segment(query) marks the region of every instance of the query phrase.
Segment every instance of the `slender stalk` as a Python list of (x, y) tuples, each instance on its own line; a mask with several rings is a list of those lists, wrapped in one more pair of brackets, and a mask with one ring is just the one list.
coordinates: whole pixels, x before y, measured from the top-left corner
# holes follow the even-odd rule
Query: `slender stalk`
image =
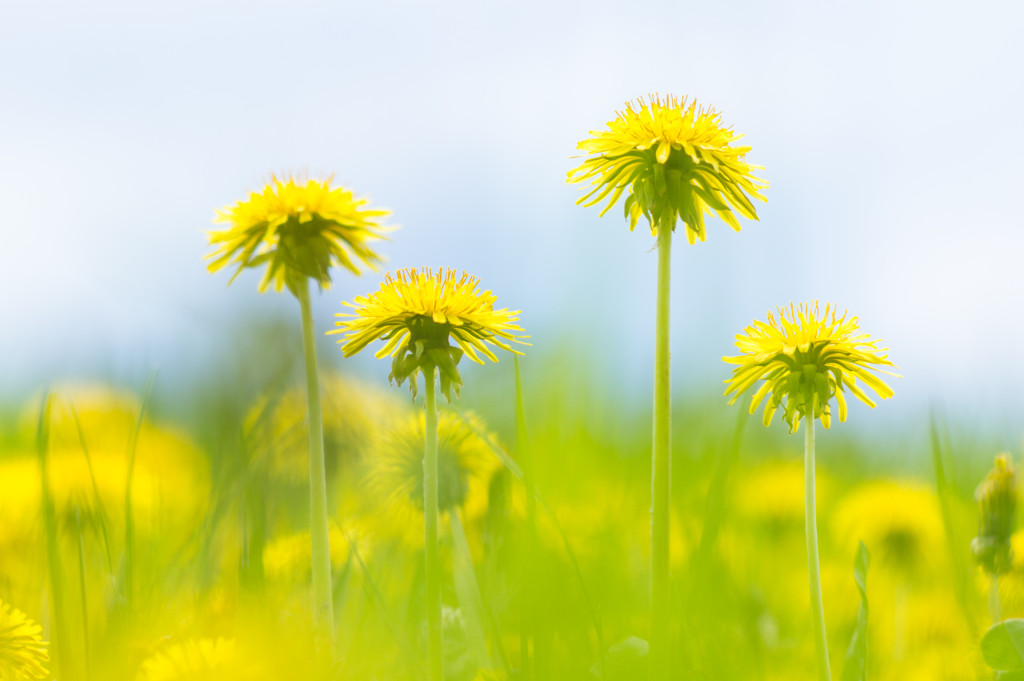
[(423, 484), (424, 490), (425, 564), (426, 590), (426, 611), (428, 635), (428, 681), (443, 681), (443, 671), (441, 615), (441, 576), (438, 533), (438, 417), (435, 395), (435, 368), (425, 370), (425, 435)]
[[(530, 456), (527, 425), (525, 418), (524, 391), (518, 356), (514, 358), (516, 398), (515, 405), (516, 433), (516, 452), (522, 472), (522, 479), (526, 492), (526, 523), (524, 537), (523, 556), (535, 556), (536, 522), (536, 505), (532, 463)], [(521, 667), (526, 679), (537, 679), (537, 672), (534, 659), (531, 655), (531, 640), (536, 647), (537, 611), (535, 580), (535, 562), (532, 558), (522, 561), (521, 613), (522, 627), (520, 642)]]
[(805, 522), (810, 595), (818, 665), (818, 676), (820, 681), (831, 681), (821, 589), (816, 516), (815, 487), (815, 436), (813, 415), (803, 419), (806, 423), (805, 438)]
[(999, 578), (997, 574), (991, 574), (989, 601), (990, 613), (994, 624), (1001, 621), (999, 591), (998, 580)]
[(321, 406), (313, 323), (308, 283), (296, 289), (301, 309), (303, 344), (305, 360), (308, 409), (310, 465), (310, 523), (312, 566), (312, 587), (315, 643), (318, 651), (333, 656), (335, 636), (328, 526), (327, 493)]
[(125, 563), (124, 588), (125, 602), (128, 612), (132, 613), (134, 609), (135, 588), (136, 558), (133, 506), (133, 482), (138, 442), (150, 396), (156, 379), (155, 369), (148, 376), (138, 415), (134, 424), (129, 442), (127, 475), (125, 485)]
[(90, 658), (91, 652), (88, 602), (87, 591), (84, 540), (81, 518), (80, 508), (76, 505), (76, 524), (78, 551), (79, 584), (81, 605), (83, 664), (85, 678), (91, 678), (91, 669)]
[(55, 667), (54, 674), (62, 678), (77, 678), (77, 668), (72, 664), (73, 656), (69, 649), (71, 645), (66, 614), (70, 611), (66, 606), (63, 564), (60, 552), (55, 504), (50, 486), (49, 465), (49, 444), (50, 420), (53, 402), (53, 397), (48, 392), (43, 399), (37, 433), (37, 450), (40, 466), (41, 494), (48, 574), (50, 586), (50, 602), (53, 631), (52, 638)]
[(671, 226), (665, 225), (658, 229), (658, 263), (657, 286), (652, 475), (651, 538), (651, 569), (650, 582), (651, 616), (650, 651), (651, 681), (667, 681), (670, 677), (670, 644), (669, 620), (670, 606), (669, 569), (669, 527), (671, 419), (669, 321)]

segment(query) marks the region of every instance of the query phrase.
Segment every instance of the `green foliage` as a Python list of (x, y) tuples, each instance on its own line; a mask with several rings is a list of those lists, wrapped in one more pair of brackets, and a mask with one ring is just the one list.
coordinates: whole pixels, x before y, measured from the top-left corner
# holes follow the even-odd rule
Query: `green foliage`
[(992, 626), (984, 635), (981, 642), (981, 651), (986, 663), (993, 669), (1004, 672), (1019, 672), (1024, 671), (1024, 619), (1009, 619)]

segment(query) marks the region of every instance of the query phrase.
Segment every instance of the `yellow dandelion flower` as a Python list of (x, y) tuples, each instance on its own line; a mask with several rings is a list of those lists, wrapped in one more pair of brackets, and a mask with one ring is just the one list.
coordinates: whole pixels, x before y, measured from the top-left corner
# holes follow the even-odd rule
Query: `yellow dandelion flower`
[[(307, 530), (274, 539), (265, 546), (263, 553), (263, 566), (267, 576), (277, 580), (306, 580), (310, 575), (312, 555), (310, 532)], [(349, 557), (349, 536), (337, 527), (332, 525), (329, 530), (329, 544), (332, 568), (342, 568)], [(365, 541), (360, 543), (360, 551), (365, 559), (369, 549)], [(358, 530), (357, 526), (349, 529)]]
[(49, 674), (45, 666), (49, 659), (47, 649), (48, 643), (42, 640), (42, 629), (38, 624), (31, 620), (23, 613), (0, 600), (0, 678), (4, 681), (18, 681), (24, 679), (40, 679), (47, 678)]
[(137, 681), (221, 681), (225, 679), (249, 680), (254, 677), (244, 656), (240, 652), (234, 640), (221, 638), (216, 640), (204, 638), (205, 639), (191, 639), (170, 646), (146, 659), (142, 664)]
[[(365, 452), (376, 431), (395, 419), (408, 414), (409, 406), (391, 392), (338, 373), (332, 373), (324, 377), (321, 390), (326, 471), (329, 479), (334, 478), (340, 470), (352, 468)], [(304, 386), (295, 385), (276, 398), (265, 396), (250, 410), (246, 422), (246, 438), (251, 448), (254, 461), (259, 462), (274, 479), (297, 484), (308, 484), (309, 474), (307, 398)]]
[[(422, 517), (424, 507), (423, 466), (425, 431), (425, 414), (421, 412), (410, 416), (394, 428), (381, 434), (368, 460), (366, 486), (368, 495), (384, 501), (388, 524), (398, 529), (398, 535), (414, 544), (423, 544), (422, 525), (415, 520)], [(487, 429), (477, 416), (465, 414), (470, 425), (454, 414), (442, 412), (438, 422), (438, 509), (441, 513), (460, 509), (468, 522), (483, 516), (487, 509), (489, 481), (500, 465), (487, 443), (478, 433), (487, 433)], [(406, 537), (406, 530), (414, 531)]]
[(841, 502), (834, 515), (835, 535), (846, 542), (847, 553), (851, 555), (858, 541), (863, 541), (871, 553), (873, 563), (908, 576), (934, 564), (944, 553), (944, 529), (938, 501), (933, 491), (917, 483), (891, 481), (880, 481), (866, 484), (856, 489)]
[(663, 98), (655, 96), (629, 103), (604, 130), (590, 132), (592, 137), (578, 143), (578, 148), (590, 156), (568, 174), (569, 182), (588, 182), (594, 187), (576, 203), (591, 206), (608, 199), (601, 216), (610, 209), (628, 188), (623, 210), (632, 230), (643, 215), (655, 236), (660, 225), (674, 227), (678, 218), (685, 223), (689, 243), (706, 240), (704, 214), (717, 215), (737, 232), (740, 225), (734, 213), (756, 221), (756, 211), (750, 199), (766, 200), (760, 193), (768, 184), (752, 174), (761, 167), (748, 164), (743, 160), (750, 147), (730, 145), (742, 137), (722, 124), (720, 115), (712, 109), (698, 106), (696, 101), (669, 95)]
[(509, 342), (527, 345), (517, 333), (524, 330), (515, 323), (520, 312), (494, 308), (496, 297), (491, 291), (479, 291), (479, 279), (464, 272), (459, 276), (453, 269), (437, 270), (408, 268), (386, 276), (378, 291), (343, 304), (353, 309), (355, 313), (337, 313), (336, 328), (327, 334), (348, 334), (339, 341), (346, 357), (354, 355), (376, 339), (386, 342), (376, 354), (378, 358), (393, 356), (391, 378), (400, 384), (408, 378), (415, 396), (417, 371), (438, 368), (442, 393), (449, 397), (452, 385), (458, 391), (462, 381), (456, 365), (464, 354), (476, 363), (483, 364), (482, 355), (496, 362), (497, 358), (489, 344), (522, 355)]
[(897, 376), (876, 366), (895, 366), (877, 346), (879, 341), (859, 332), (858, 317), (837, 317), (835, 308), (827, 304), (822, 315), (816, 302), (779, 309), (779, 318), (768, 312), (768, 322), (756, 321), (736, 337), (736, 346), (742, 354), (735, 357), (722, 357), (726, 363), (737, 364), (724, 395), (733, 395), (730, 404), (759, 380), (765, 381), (754, 394), (750, 408), (752, 414), (767, 396), (763, 424), (768, 425), (781, 405), (791, 432), (796, 432), (801, 417), (819, 418), (827, 429), (830, 425), (830, 401), (834, 397), (838, 406), (839, 420), (845, 422), (847, 411), (844, 388), (871, 407), (876, 406), (858, 383), (858, 379), (885, 400), (893, 395), (892, 389), (869, 370)]
[(391, 211), (369, 208), (367, 199), (357, 199), (350, 189), (332, 186), (332, 179), (298, 181), (293, 176), (283, 180), (274, 176), (261, 193), (251, 193), (248, 199), (218, 211), (216, 222), (227, 223), (230, 227), (209, 233), (210, 243), (216, 250), (207, 256), (209, 272), (214, 272), (230, 264), (238, 264), (231, 282), (245, 269), (268, 265), (258, 290), (265, 291), (272, 282), (278, 292), (286, 285), (298, 296), (298, 288), (306, 286), (306, 279), (314, 279), (322, 289), (330, 286), (329, 268), (339, 265), (358, 275), (360, 263), (373, 270), (383, 259), (369, 247), (370, 242), (381, 239), (388, 229), (380, 223)]

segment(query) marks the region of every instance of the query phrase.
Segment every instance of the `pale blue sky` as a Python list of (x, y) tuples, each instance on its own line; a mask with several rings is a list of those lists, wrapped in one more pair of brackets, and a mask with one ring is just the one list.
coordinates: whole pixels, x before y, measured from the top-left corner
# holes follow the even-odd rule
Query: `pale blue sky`
[[(736, 235), (720, 222), (709, 225), (709, 242), (691, 248), (677, 239), (673, 279), (674, 355), (679, 382), (712, 388), (729, 373), (719, 357), (731, 353), (732, 335), (776, 305), (812, 297), (835, 301), (860, 316), (865, 330), (885, 340), (905, 375), (894, 400), (909, 408), (937, 398), (972, 413), (996, 404), (1009, 416), (1023, 409), (1024, 365), (1014, 352), (1024, 329), (1024, 239), (1017, 201), (1023, 179), (1024, 9), (1012, 2), (476, 3), (184, 2), (171, 3), (81, 2), (5, 2), (0, 25), (0, 195), (4, 208), (0, 257), (0, 381), (16, 392), (99, 364), (139, 373), (155, 362), (182, 376), (217, 351), (226, 321), (271, 306), (290, 314), (295, 302), (285, 295), (257, 295), (255, 274), (226, 289), (227, 276), (206, 275), (201, 259), (214, 210), (260, 187), (270, 171), (326, 172), (388, 209), (402, 228), (385, 248), (391, 268), (423, 264), (465, 267), (496, 292), (500, 303), (521, 309), (538, 353), (567, 336), (625, 360), (607, 369), (642, 393), (649, 388), (656, 255), (646, 231), (629, 233), (617, 210), (603, 217), (574, 205), (579, 189), (564, 182), (577, 141), (609, 120), (624, 101), (650, 92), (689, 94), (717, 108), (753, 148), (748, 157), (771, 183), (760, 219)], [(335, 288), (315, 301), (318, 321), (326, 331), (341, 301), (377, 287), (377, 274), (356, 280), (338, 271)]]

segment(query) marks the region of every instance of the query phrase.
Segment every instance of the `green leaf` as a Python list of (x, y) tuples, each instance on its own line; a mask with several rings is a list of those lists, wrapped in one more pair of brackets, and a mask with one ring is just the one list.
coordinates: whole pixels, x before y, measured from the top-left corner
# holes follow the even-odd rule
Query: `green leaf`
[(1005, 672), (999, 672), (997, 676), (997, 681), (1024, 681), (1024, 669), (1020, 670)]
[(1024, 619), (1008, 619), (991, 627), (984, 635), (981, 642), (981, 650), (986, 663), (992, 668), (999, 671), (1013, 671), (1024, 670)]
[(866, 633), (868, 617), (868, 602), (866, 590), (866, 577), (870, 559), (869, 552), (863, 542), (859, 542), (858, 550), (854, 563), (854, 578), (860, 594), (860, 605), (858, 611), (857, 620), (845, 658), (841, 681), (865, 681), (867, 665), (867, 640)]

